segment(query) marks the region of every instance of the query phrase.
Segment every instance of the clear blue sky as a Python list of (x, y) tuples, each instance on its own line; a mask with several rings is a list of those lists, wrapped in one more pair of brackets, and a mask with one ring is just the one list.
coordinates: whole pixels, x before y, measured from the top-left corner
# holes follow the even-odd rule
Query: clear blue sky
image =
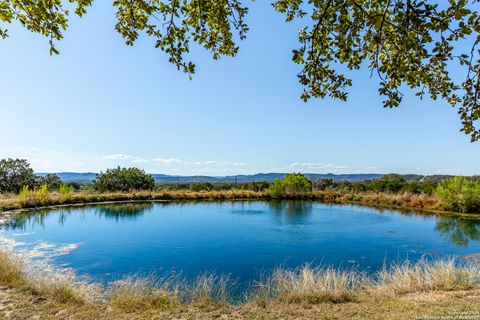
[(441, 101), (421, 101), (408, 92), (400, 108), (392, 110), (383, 109), (377, 90), (378, 78), (369, 79), (369, 71), (353, 72), (354, 83), (348, 103), (329, 100), (313, 100), (305, 104), (299, 98), (302, 89), (295, 78), (299, 67), (291, 63), (291, 49), (295, 48), (298, 25), (289, 24), (264, 1), (252, 3), (248, 21), (251, 29), (236, 58), (224, 58), (215, 62), (202, 49), (193, 49), (192, 57), (198, 66), (193, 81), (168, 63), (166, 56), (154, 46), (154, 40), (144, 36), (132, 47), (127, 47), (113, 28), (115, 20), (111, 1), (95, 1), (84, 19), (73, 18), (63, 41), (58, 44), (61, 55), (50, 57), (46, 39), (15, 26), (9, 26), (11, 38), (0, 41), (1, 98), (0, 157), (22, 157), (30, 160), (35, 170), (44, 172), (67, 171), (97, 171), (118, 165), (142, 167), (151, 173), (224, 175), (263, 172), (286, 172), (351, 173), (368, 172), (480, 174), (480, 143), (472, 144), (467, 136), (459, 132), (460, 124), (456, 110)]

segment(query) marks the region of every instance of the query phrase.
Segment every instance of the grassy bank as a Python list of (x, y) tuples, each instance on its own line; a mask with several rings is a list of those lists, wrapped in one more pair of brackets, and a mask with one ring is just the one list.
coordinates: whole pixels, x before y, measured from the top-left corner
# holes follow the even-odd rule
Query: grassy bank
[(278, 270), (253, 286), (241, 303), (233, 304), (228, 302), (232, 283), (225, 278), (207, 274), (190, 283), (177, 278), (157, 279), (152, 277), (145, 279), (133, 277), (116, 282), (105, 288), (72, 282), (69, 278), (32, 275), (25, 272), (21, 262), (4, 253), (0, 253), (0, 318), (13, 319), (171, 319), (175, 318), (190, 319), (284, 319), (288, 318), (319, 319), (412, 319), (423, 316), (446, 316), (455, 312), (474, 312), (480, 309), (480, 266), (473, 262), (457, 265), (453, 260), (399, 265), (383, 270), (371, 276), (356, 271), (305, 267), (294, 270)]
[[(5, 211), (71, 204), (83, 204), (103, 202), (147, 200), (223, 200), (246, 199), (273, 199), (271, 195), (266, 191), (231, 190), (221, 191), (201, 191), (197, 192), (185, 190), (167, 190), (163, 191), (140, 191), (105, 193), (89, 191), (76, 192), (64, 195), (53, 192), (47, 192), (40, 194), (32, 192), (22, 195), (0, 195), (0, 212)], [(446, 211), (439, 200), (433, 196), (423, 194), (399, 193), (401, 194), (373, 192), (354, 193), (331, 190), (310, 192), (292, 197), (284, 197), (280, 199), (299, 199), (320, 201), (325, 203), (342, 204), (360, 204), (381, 207), (423, 211)]]

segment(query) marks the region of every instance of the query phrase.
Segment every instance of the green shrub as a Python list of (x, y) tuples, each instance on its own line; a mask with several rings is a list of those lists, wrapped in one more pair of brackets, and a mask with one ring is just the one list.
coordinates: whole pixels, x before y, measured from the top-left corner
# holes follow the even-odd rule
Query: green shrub
[(350, 190), (354, 192), (363, 192), (367, 191), (367, 187), (365, 183), (361, 182), (356, 182), (351, 185)]
[(305, 176), (299, 173), (294, 173), (292, 174), (287, 174), (284, 180), (285, 190), (286, 194), (289, 195), (295, 195), (304, 193), (309, 192), (311, 192), (312, 188), (312, 184), (310, 180)]
[(63, 199), (67, 199), (72, 192), (74, 191), (74, 187), (66, 184), (60, 184), (58, 191), (61, 196)]
[(452, 211), (466, 213), (480, 213), (480, 181), (464, 177), (457, 177), (446, 180), (440, 182), (436, 190), (436, 194), (440, 199), (445, 208)]
[(43, 205), (44, 204), (47, 202), (48, 188), (49, 187), (45, 184), (39, 187), (34, 189), (35, 198), (36, 202)]
[(269, 190), (270, 195), (275, 198), (288, 197), (297, 197), (305, 194), (312, 191), (312, 184), (310, 180), (305, 176), (299, 173), (293, 173), (291, 174), (287, 174), (283, 180), (279, 179), (276, 180), (270, 185)]
[(268, 190), (270, 195), (274, 198), (279, 198), (283, 197), (285, 193), (284, 180), (280, 179), (276, 179), (272, 184), (271, 183)]
[(94, 184), (95, 189), (101, 192), (110, 191), (122, 191), (126, 192), (132, 190), (150, 190), (155, 187), (155, 183), (153, 177), (145, 173), (145, 171), (137, 168), (124, 168), (118, 167), (114, 169), (109, 169), (104, 173), (102, 172), (95, 177)]
[(268, 189), (271, 183), (263, 181), (261, 182), (253, 182), (231, 183), (226, 183), (222, 182), (214, 183), (209, 182), (203, 183), (190, 183), (164, 184), (157, 186), (157, 190), (188, 190), (197, 192), (204, 191), (215, 191), (238, 190), (245, 190), (257, 192), (264, 191)]
[(369, 189), (373, 191), (386, 192), (398, 192), (404, 187), (405, 183), (405, 179), (400, 176), (396, 174), (386, 174), (388, 175), (384, 175), (382, 178), (372, 181), (369, 185)]
[(29, 188), (28, 186), (24, 186), (20, 188), (19, 195), (18, 195), (20, 203), (23, 205), (27, 203), (29, 194)]
[(321, 179), (313, 182), (314, 188), (314, 190), (321, 191), (329, 189), (332, 189), (336, 187), (336, 183), (332, 180), (334, 179)]
[(400, 192), (408, 192), (414, 194), (426, 194), (430, 195), (434, 193), (436, 189), (437, 184), (433, 182), (423, 181), (422, 182), (416, 181), (410, 181), (405, 183), (403, 187), (401, 188)]
[(214, 189), (214, 187), (212, 183), (206, 182), (208, 183), (192, 183), (190, 186), (190, 190), (193, 191), (197, 192), (202, 191), (210, 191)]

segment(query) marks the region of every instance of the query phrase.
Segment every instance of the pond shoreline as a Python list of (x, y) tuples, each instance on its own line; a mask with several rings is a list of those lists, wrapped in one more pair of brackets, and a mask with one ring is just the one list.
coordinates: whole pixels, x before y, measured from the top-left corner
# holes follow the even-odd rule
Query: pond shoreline
[(259, 192), (239, 190), (205, 192), (183, 191), (144, 191), (107, 193), (85, 192), (72, 193), (67, 197), (54, 193), (50, 193), (43, 200), (33, 199), (26, 199), (22, 200), (16, 195), (0, 197), (0, 222), (11, 219), (19, 215), (33, 211), (104, 204), (150, 202), (191, 201), (273, 201), (295, 200), (312, 201), (328, 204), (334, 204), (357, 205), (380, 209), (389, 209), (429, 215), (449, 215), (478, 216), (478, 213), (459, 213), (445, 210), (437, 198), (423, 194), (419, 195), (407, 193), (398, 194), (374, 192), (356, 193), (351, 193), (335, 191), (316, 191), (294, 197), (272, 197), (266, 192)]
[(429, 215), (446, 216), (454, 215), (458, 216), (479, 217), (480, 213), (465, 213), (449, 211), (444, 208), (438, 199), (432, 196), (423, 194), (418, 195), (407, 193), (399, 194), (372, 192), (353, 193), (334, 191), (318, 191), (296, 197), (275, 198), (264, 192), (257, 192), (240, 190), (236, 191), (192, 192), (190, 191), (152, 192), (143, 191), (124, 193), (103, 193), (81, 192), (72, 194), (66, 199), (54, 193), (50, 194), (47, 201), (43, 206), (31, 202), (23, 204), (18, 200), (18, 196), (0, 198), (0, 221), (14, 217), (32, 211), (105, 204), (149, 202), (192, 201), (280, 201), (295, 200), (312, 201), (327, 204), (333, 204), (356, 205), (379, 209), (388, 209), (401, 211), (405, 213), (413, 213)]

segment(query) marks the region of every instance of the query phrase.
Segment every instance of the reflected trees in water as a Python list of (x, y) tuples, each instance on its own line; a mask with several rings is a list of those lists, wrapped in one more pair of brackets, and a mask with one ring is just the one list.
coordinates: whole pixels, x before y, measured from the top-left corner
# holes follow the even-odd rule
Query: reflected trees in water
[(275, 214), (276, 218), (280, 219), (284, 222), (288, 224), (302, 224), (308, 221), (310, 215), (311, 215), (313, 207), (313, 202), (309, 201), (269, 201), (268, 204), (270, 208)]
[(470, 241), (480, 241), (480, 219), (476, 218), (460, 217), (453, 217), (439, 217), (436, 224), (435, 230), (441, 234), (448, 240), (455, 245), (463, 247), (467, 247)]
[[(441, 216), (436, 218), (436, 222), (434, 230), (451, 243), (460, 247), (468, 247), (471, 241), (480, 242), (480, 217), (454, 216)], [(166, 202), (162, 203), (142, 202), (107, 204), (94, 206), (94, 213), (98, 216), (110, 220), (118, 221), (127, 220), (134, 220), (139, 218), (147, 212), (153, 209), (155, 205), (163, 207), (167, 207), (173, 205), (180, 206), (192, 204), (189, 202)], [(306, 201), (270, 201), (266, 204), (273, 214), (276, 223), (294, 225), (307, 224), (312, 216), (314, 202)], [(76, 210), (76, 214), (85, 214), (90, 211), (93, 207), (85, 207), (79, 211), (79, 207), (72, 207), (54, 211), (44, 210), (22, 215), (0, 226), (1, 229), (24, 230), (29, 226), (36, 226), (45, 227), (45, 223), (47, 216), (57, 213), (58, 217), (58, 223), (62, 225), (66, 222), (67, 218)], [(236, 202), (232, 204), (232, 213), (237, 214), (262, 214), (269, 211), (248, 209), (248, 202)], [(244, 209), (242, 203), (246, 205)]]
[[(138, 218), (144, 214), (147, 211), (153, 209), (153, 203), (149, 202), (134, 203), (110, 204), (95, 206), (95, 214), (106, 219), (109, 219), (117, 221), (124, 220), (133, 220)], [(43, 210), (21, 215), (2, 226), (3, 229), (24, 230), (28, 226), (36, 226), (45, 227), (45, 219), (50, 215), (55, 213), (58, 214), (58, 222), (60, 225), (64, 225), (67, 219), (72, 213), (72, 211), (78, 211), (78, 208), (72, 208), (65, 208), (59, 211)], [(83, 214), (87, 211), (91, 210), (91, 207), (86, 207), (81, 210), (80, 214)], [(79, 214), (78, 212), (74, 214)]]
[(100, 216), (104, 217), (107, 219), (112, 219), (116, 221), (123, 220), (133, 220), (138, 218), (146, 212), (153, 208), (153, 204), (148, 202), (142, 203), (138, 203), (134, 203), (114, 204), (103, 205), (97, 208), (96, 213)]

